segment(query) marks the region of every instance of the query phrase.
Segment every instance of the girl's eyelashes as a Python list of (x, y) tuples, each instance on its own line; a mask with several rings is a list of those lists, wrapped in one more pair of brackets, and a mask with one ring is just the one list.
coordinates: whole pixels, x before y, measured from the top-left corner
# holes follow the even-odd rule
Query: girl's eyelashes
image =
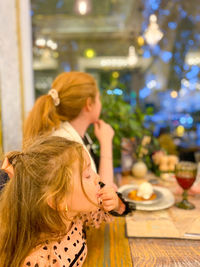
[(91, 177), (91, 175), (89, 171), (85, 172), (84, 176), (86, 179), (90, 179)]

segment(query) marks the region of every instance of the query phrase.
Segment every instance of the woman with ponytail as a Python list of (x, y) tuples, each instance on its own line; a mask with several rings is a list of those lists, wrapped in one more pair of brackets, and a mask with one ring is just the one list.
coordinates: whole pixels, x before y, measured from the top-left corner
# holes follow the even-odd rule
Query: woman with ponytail
[(92, 170), (90, 160), (88, 155), (80, 144), (61, 137), (49, 136), (51, 137), (40, 138), (21, 152), (16, 151), (8, 153), (4, 162), (4, 168), (10, 178), (0, 194), (0, 267), (23, 267), (32, 266), (36, 267), (57, 266), (57, 267), (82, 266), (87, 253), (87, 246), (84, 231), (85, 226), (93, 226), (98, 227), (102, 221), (110, 221), (109, 211), (113, 210), (121, 214), (124, 212), (125, 206), (119, 199), (113, 188), (108, 186), (100, 188), (99, 183), (99, 176)]
[[(39, 97), (25, 122), (24, 133), (24, 146), (38, 136), (43, 135), (48, 135), (61, 136), (74, 141), (81, 143), (89, 154), (91, 161), (92, 167), (94, 170), (98, 169), (98, 172), (102, 180), (107, 184), (113, 184), (113, 170), (112, 141), (114, 132), (110, 125), (99, 119), (101, 108), (100, 94), (95, 81), (91, 75), (81, 72), (64, 72), (55, 79), (52, 84), (52, 88), (47, 95)], [(100, 158), (96, 156), (92, 148), (92, 141), (87, 133), (87, 129), (92, 123), (94, 126), (94, 132), (100, 144)]]

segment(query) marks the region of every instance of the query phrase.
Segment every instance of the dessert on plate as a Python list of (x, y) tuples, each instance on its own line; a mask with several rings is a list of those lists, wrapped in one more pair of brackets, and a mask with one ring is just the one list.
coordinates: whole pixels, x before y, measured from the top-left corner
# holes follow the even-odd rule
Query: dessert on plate
[(157, 195), (155, 193), (153, 189), (153, 187), (150, 183), (146, 182), (143, 182), (138, 188), (133, 190), (128, 193), (128, 198), (135, 201), (147, 201), (156, 199)]

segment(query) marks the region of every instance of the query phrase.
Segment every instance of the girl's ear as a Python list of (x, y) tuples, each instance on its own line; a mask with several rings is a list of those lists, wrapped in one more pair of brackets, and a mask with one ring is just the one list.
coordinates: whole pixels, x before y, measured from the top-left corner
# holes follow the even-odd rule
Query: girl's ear
[(57, 207), (56, 209), (56, 205), (52, 198), (53, 197), (50, 197), (47, 199), (47, 203), (49, 207), (55, 210), (57, 209), (59, 211), (68, 211), (67, 203), (64, 202), (57, 206)]
[(84, 107), (86, 111), (90, 112), (92, 110), (93, 102), (91, 97), (88, 97), (86, 101), (85, 107)]

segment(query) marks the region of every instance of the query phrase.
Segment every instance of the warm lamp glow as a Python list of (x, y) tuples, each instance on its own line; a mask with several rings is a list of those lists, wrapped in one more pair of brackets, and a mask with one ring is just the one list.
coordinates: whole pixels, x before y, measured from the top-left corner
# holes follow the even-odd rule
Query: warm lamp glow
[(78, 14), (82, 15), (86, 15), (87, 14), (91, 11), (91, 3), (90, 1), (92, 0), (76, 0), (75, 6), (75, 10)]
[(119, 72), (115, 71), (116, 72), (112, 72), (112, 77), (114, 78), (118, 78), (119, 76)]
[(135, 48), (134, 46), (130, 46), (129, 48), (128, 61), (129, 65), (135, 65), (138, 61), (138, 57), (136, 53)]
[(177, 91), (172, 91), (171, 94), (172, 99), (173, 98), (177, 98), (178, 94)]
[(89, 49), (85, 50), (85, 56), (88, 58), (93, 58), (95, 55), (95, 51), (92, 49)]
[(141, 36), (140, 35), (137, 39), (137, 41), (139, 46), (143, 46), (144, 44), (144, 38)]
[(144, 34), (144, 37), (146, 41), (148, 44), (153, 46), (155, 45), (162, 39), (163, 35), (163, 34), (160, 29), (158, 24), (157, 23), (157, 18), (155, 14), (152, 14), (149, 19), (149, 24)]
[(182, 137), (184, 135), (185, 129), (182, 125), (180, 125), (176, 128), (176, 132), (179, 137)]

